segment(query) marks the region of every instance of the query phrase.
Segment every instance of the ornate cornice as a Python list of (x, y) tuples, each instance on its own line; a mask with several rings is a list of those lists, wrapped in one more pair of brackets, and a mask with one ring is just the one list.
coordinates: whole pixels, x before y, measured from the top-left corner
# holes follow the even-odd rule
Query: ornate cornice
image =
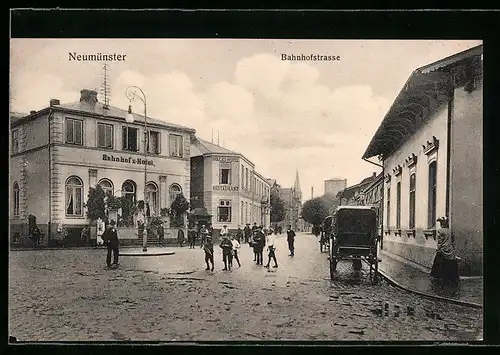
[(417, 162), (417, 157), (413, 152), (412, 155), (406, 159), (405, 158), (405, 163), (408, 168), (410, 168), (414, 166)]
[(437, 150), (439, 147), (439, 141), (434, 135), (432, 141), (427, 141), (425, 145), (422, 145), (424, 153), (424, 154), (429, 155), (433, 152)]
[(402, 169), (401, 165), (396, 165), (398, 166), (394, 167), (392, 171), (394, 176), (398, 176), (402, 173)]

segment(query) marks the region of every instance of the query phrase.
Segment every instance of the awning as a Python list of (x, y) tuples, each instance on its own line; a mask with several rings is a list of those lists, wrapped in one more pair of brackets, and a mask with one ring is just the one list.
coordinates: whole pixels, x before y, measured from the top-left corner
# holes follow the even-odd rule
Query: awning
[(387, 113), (363, 155), (363, 159), (381, 155), (385, 156), (391, 153), (421, 126), (429, 116), (433, 112), (443, 103), (448, 100), (449, 80), (449, 74), (440, 71), (424, 73), (417, 70), (409, 78)]

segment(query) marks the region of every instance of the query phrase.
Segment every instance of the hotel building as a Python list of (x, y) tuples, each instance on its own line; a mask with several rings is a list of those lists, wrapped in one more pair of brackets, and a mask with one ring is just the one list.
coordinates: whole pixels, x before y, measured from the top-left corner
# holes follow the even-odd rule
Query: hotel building
[(193, 137), (191, 151), (191, 208), (205, 208), (212, 217), (212, 226), (214, 230), (214, 236), (218, 236), (218, 232), (225, 224), (231, 232), (239, 227), (243, 228), (246, 223), (261, 225), (265, 228), (270, 228), (270, 211), (269, 207), (270, 195), (270, 186), (266, 179), (256, 171), (254, 163), (241, 154), (229, 150), (199, 138)]
[[(11, 196), (10, 221), (11, 233), (22, 237), (27, 235), (27, 218), (30, 214), (36, 216), (38, 226), (45, 235), (45, 244), (67, 237), (78, 237), (82, 228), (89, 225), (85, 205), (90, 188), (99, 185), (116, 196), (123, 196), (133, 201), (146, 200), (151, 214), (159, 214), (161, 208), (169, 207), (177, 195), (183, 193), (188, 199), (190, 186), (190, 142), (196, 130), (147, 117), (148, 133), (144, 129), (144, 116), (136, 114), (133, 124), (125, 122), (127, 111), (105, 105), (97, 101), (97, 92), (83, 89), (79, 102), (63, 104), (53, 98), (48, 107), (11, 120), (10, 175)], [(137, 226), (136, 216), (122, 214), (123, 228), (129, 228), (135, 237)], [(147, 164), (147, 199), (144, 195), (144, 164)], [(145, 157), (143, 140), (149, 133), (149, 147)], [(127, 233), (119, 233), (125, 238)]]

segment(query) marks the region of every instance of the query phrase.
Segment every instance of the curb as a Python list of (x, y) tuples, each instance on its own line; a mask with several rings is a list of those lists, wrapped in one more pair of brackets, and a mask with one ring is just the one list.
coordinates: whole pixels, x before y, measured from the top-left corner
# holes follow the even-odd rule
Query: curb
[(168, 252), (160, 252), (156, 253), (140, 252), (134, 252), (136, 253), (129, 252), (121, 253), (118, 255), (123, 256), (130, 256), (145, 257), (160, 256), (164, 256), (173, 255), (176, 253), (172, 251)]
[(379, 269), (378, 272), (385, 280), (394, 285), (404, 290), (427, 298), (440, 300), (445, 302), (452, 303), (463, 306), (474, 308), (478, 308), (482, 309), (483, 305), (472, 302), (465, 301), (461, 301), (456, 299), (435, 295), (430, 294), (414, 290), (410, 288), (403, 286), (385, 273)]

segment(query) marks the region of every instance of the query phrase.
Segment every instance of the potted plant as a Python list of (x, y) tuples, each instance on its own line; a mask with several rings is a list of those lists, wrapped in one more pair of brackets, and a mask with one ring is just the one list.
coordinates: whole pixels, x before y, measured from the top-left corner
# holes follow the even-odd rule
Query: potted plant
[(174, 227), (181, 228), (185, 226), (184, 219), (185, 214), (189, 209), (189, 203), (183, 195), (182, 193), (176, 197), (171, 206), (170, 210), (170, 214), (171, 226)]
[(106, 207), (108, 211), (108, 216), (109, 220), (114, 220), (117, 224), (118, 227), (118, 210), (123, 207), (122, 206), (122, 199), (121, 197), (117, 197), (112, 194), (109, 191), (106, 195), (105, 203), (106, 201)]

